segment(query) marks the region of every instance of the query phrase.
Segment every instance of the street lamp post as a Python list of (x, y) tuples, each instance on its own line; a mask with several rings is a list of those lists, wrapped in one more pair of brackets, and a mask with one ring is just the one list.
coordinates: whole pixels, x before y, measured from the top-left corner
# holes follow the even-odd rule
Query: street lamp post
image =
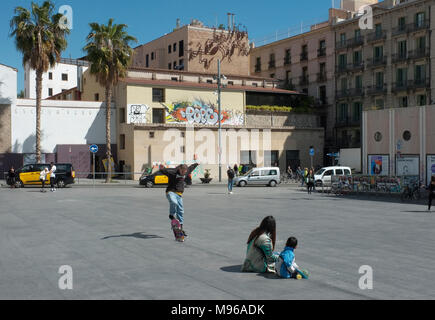
[(217, 81), (218, 91), (218, 144), (219, 172), (219, 182), (222, 182), (222, 155), (221, 126), (221, 62), (219, 58), (218, 63), (218, 77)]

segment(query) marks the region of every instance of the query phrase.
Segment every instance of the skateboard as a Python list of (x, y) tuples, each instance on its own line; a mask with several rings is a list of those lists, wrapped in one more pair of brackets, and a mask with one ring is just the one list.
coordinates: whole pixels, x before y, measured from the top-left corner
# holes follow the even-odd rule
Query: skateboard
[(185, 241), (185, 237), (183, 231), (182, 231), (180, 222), (176, 219), (173, 219), (171, 222), (171, 227), (174, 233), (175, 239), (175, 240), (179, 242), (183, 242)]
[(301, 279), (308, 279), (309, 277), (309, 272), (305, 269), (295, 269), (296, 273), (297, 271), (296, 278), (296, 279), (300, 280)]

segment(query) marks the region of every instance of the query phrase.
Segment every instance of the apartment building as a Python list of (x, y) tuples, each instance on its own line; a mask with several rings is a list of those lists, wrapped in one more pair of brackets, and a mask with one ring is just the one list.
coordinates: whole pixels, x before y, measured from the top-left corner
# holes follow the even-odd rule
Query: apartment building
[(360, 16), (353, 14), (351, 18), (335, 24), (333, 28), (336, 38), (336, 71), (335, 75), (336, 97), (336, 144), (342, 148), (361, 147), (361, 118), (363, 110), (420, 106), (432, 103), (433, 91), (430, 79), (434, 61), (430, 49), (433, 45), (431, 36), (435, 12), (433, 8), (435, 1), (431, 0), (417, 0), (399, 1), (387, 0), (370, 6), (373, 11), (373, 29), (362, 30), (359, 25)]
[(250, 48), (247, 31), (240, 30), (230, 23), (227, 29), (222, 26), (219, 28), (212, 28), (205, 26), (199, 20), (193, 20), (189, 25), (180, 26), (177, 21), (177, 27), (171, 32), (159, 38), (135, 48), (135, 53), (132, 65), (134, 67), (141, 67), (157, 69), (178, 70), (183, 70), (191, 72), (201, 72), (206, 73), (217, 72), (217, 61), (221, 59), (221, 70), (224, 74), (239, 75), (249, 75), (249, 54)]

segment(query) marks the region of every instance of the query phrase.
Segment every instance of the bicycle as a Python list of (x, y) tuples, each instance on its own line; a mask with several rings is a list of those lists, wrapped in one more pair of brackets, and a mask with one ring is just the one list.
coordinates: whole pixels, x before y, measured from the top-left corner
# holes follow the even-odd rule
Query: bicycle
[(420, 190), (421, 186), (421, 183), (414, 183), (403, 186), (405, 187), (401, 195), (401, 199), (403, 203), (406, 200), (420, 200), (421, 198), (421, 194)]

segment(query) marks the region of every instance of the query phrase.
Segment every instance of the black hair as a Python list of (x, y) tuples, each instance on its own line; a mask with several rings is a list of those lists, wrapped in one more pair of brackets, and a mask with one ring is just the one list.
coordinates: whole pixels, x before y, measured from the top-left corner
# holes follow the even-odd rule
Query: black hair
[(298, 244), (298, 240), (294, 237), (290, 237), (290, 239), (289, 237), (286, 243), (286, 247), (296, 248), (297, 244)]
[(273, 246), (273, 250), (275, 248), (276, 236), (276, 222), (273, 216), (269, 216), (265, 218), (264, 218), (259, 227), (258, 227), (252, 231), (248, 239), (248, 244), (255, 238), (259, 236), (264, 233), (270, 233)]

